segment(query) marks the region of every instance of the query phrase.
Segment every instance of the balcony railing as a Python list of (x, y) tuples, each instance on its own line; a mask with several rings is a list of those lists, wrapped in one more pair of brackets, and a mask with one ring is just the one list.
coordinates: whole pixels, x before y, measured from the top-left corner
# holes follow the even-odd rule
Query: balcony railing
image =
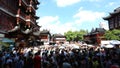
[(1, 10), (6, 13), (14, 17), (16, 16), (10, 12), (9, 12), (6, 10), (0, 7), (0, 11)]
[(31, 5), (29, 5), (29, 11), (35, 13), (35, 8)]
[(26, 21), (30, 21), (31, 23), (35, 24), (36, 21), (34, 17), (30, 15), (29, 15), (27, 16), (26, 17)]
[(29, 5), (29, 0), (21, 0), (23, 3), (24, 4), (27, 6)]

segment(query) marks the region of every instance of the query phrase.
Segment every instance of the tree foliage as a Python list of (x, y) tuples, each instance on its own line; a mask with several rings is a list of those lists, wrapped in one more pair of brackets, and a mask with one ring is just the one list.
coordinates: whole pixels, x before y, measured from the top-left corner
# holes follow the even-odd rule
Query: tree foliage
[(120, 30), (114, 29), (115, 30), (110, 30), (105, 32), (104, 36), (106, 39), (107, 40), (120, 40)]
[(66, 36), (67, 41), (79, 41), (83, 40), (83, 35), (84, 35), (88, 32), (84, 30), (76, 31), (70, 31), (72, 30), (69, 31), (63, 34)]

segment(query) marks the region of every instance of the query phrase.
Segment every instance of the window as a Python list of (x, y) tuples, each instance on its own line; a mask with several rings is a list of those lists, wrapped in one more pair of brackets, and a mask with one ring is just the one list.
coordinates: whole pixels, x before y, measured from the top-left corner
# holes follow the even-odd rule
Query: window
[(112, 17), (109, 21), (109, 27), (110, 29), (114, 28), (114, 19)]
[(118, 17), (119, 27), (120, 25), (120, 15), (119, 13)]
[(116, 16), (114, 20), (115, 20), (115, 28), (119, 27), (118, 26), (118, 16)]

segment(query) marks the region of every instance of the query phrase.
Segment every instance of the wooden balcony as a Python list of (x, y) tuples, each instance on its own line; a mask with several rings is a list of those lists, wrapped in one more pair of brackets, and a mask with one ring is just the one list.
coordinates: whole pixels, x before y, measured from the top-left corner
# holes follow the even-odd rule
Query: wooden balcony
[[(7, 1), (3, 0), (0, 2), (0, 7), (6, 11), (7, 12), (9, 12), (15, 15), (17, 14), (17, 8), (18, 8), (16, 3), (14, 2), (16, 1), (10, 2), (12, 1)], [(9, 2), (9, 4), (7, 3)], [(14, 3), (15, 3), (15, 4), (14, 5)]]
[(34, 25), (36, 21), (34, 17), (30, 15), (28, 15), (27, 17), (26, 15), (26, 20), (32, 22)]
[(35, 15), (35, 11), (36, 11), (34, 7), (32, 6), (34, 5), (29, 5), (29, 9), (30, 13), (34, 13)]
[(24, 12), (20, 12), (20, 16), (24, 18), (25, 19), (26, 18), (26, 14)]

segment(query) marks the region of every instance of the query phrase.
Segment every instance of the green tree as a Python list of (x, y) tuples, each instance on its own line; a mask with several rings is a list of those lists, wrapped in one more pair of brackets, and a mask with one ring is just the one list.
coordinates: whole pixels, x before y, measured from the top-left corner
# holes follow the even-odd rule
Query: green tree
[(71, 31), (69, 31), (63, 34), (66, 36), (67, 41), (72, 41), (73, 39), (73, 32)]
[(110, 30), (105, 32), (104, 36), (106, 39), (107, 40), (120, 40), (120, 30), (114, 29), (115, 30)]
[(87, 33), (87, 31), (83, 30), (79, 30), (81, 31), (69, 31), (63, 34), (66, 36), (67, 41), (77, 41), (75, 42), (83, 40), (83, 35)]
[(83, 40), (83, 35), (87, 34), (88, 32), (89, 31), (81, 30), (79, 32), (79, 37), (80, 39), (78, 40)]

